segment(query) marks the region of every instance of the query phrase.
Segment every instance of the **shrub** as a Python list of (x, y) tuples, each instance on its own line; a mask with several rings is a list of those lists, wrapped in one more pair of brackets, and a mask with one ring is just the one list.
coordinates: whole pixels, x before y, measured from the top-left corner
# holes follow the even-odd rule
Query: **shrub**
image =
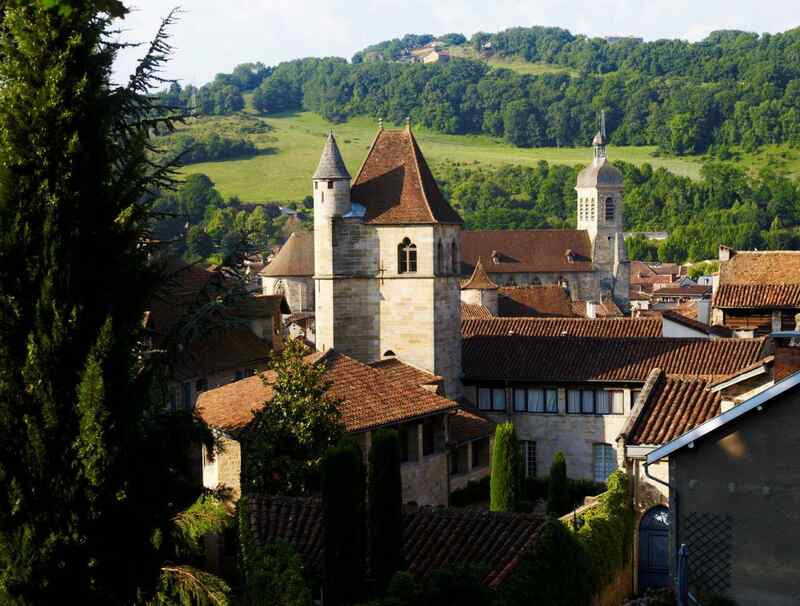
[(567, 473), (565, 455), (561, 452), (557, 452), (551, 467), (548, 485), (547, 508), (548, 515), (560, 516), (570, 510), (570, 503), (567, 484)]
[(495, 511), (517, 511), (523, 496), (523, 470), (519, 444), (514, 427), (511, 423), (499, 424), (496, 429), (492, 460), (490, 502), (490, 510)]

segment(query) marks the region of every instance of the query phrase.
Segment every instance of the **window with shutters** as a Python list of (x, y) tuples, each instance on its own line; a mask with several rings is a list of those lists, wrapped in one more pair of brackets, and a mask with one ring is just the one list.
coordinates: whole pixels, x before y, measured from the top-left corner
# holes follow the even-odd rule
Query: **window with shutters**
[(594, 480), (598, 482), (606, 482), (609, 476), (617, 467), (616, 454), (614, 447), (610, 444), (603, 443), (593, 444), (594, 470)]
[(525, 476), (529, 478), (535, 478), (537, 474), (536, 459), (536, 441), (526, 441), (524, 440), (520, 442), (521, 450), (521, 454), (523, 458), (523, 465), (525, 472)]

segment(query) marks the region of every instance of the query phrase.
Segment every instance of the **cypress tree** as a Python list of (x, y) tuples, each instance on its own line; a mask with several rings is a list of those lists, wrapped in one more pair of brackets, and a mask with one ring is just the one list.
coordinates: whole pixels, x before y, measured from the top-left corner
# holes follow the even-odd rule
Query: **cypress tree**
[(153, 594), (167, 553), (175, 553), (170, 537), (173, 515), (191, 502), (174, 473), (182, 468), (193, 426), (162, 412), (163, 406), (151, 398), (153, 373), (142, 348), (141, 319), (155, 286), (157, 272), (147, 264), (148, 193), (169, 182), (169, 169), (152, 163), (148, 136), (160, 113), (149, 94), (159, 68), (169, 52), (164, 25), (126, 87), (113, 87), (109, 79), (117, 47), (109, 42), (113, 18), (126, 12), (117, 0), (7, 0), (0, 4), (0, 436), (0, 601), (4, 604), (56, 604), (67, 600), (85, 604), (129, 604)]
[(524, 472), (520, 447), (513, 424), (509, 423), (497, 425), (493, 450), (490, 484), (490, 511), (517, 511), (522, 500), (524, 484), (523, 479)]
[(356, 444), (351, 441), (344, 441), (335, 447), (328, 449), (323, 458), (321, 466), (322, 496), (326, 523), (325, 528), (324, 593), (325, 603), (334, 606), (359, 603), (363, 597), (363, 573), (365, 565), (364, 536), (365, 472), (362, 453)]
[(372, 435), (372, 446), (369, 453), (368, 486), (369, 516), (369, 544), (370, 566), (376, 590), (381, 593), (386, 589), (394, 573), (404, 568), (403, 545), (402, 497), (402, 484), (400, 468), (401, 461), (399, 436), (395, 430), (379, 429)]
[(548, 486), (547, 511), (547, 515), (560, 516), (568, 512), (571, 506), (569, 498), (567, 482), (567, 473), (565, 455), (561, 452), (557, 452), (551, 465)]

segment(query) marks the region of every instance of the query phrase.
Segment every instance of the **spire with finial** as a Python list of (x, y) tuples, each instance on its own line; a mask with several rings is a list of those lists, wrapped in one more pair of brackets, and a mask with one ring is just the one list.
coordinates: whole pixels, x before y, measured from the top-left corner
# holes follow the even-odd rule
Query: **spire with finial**
[(594, 159), (595, 163), (599, 163), (605, 160), (606, 156), (606, 143), (607, 145), (605, 122), (605, 117), (604, 110), (601, 110), (601, 120), (600, 129), (594, 137), (592, 143), (594, 147)]
[(328, 136), (317, 168), (312, 178), (315, 179), (351, 179), (336, 142), (333, 130), (331, 130)]

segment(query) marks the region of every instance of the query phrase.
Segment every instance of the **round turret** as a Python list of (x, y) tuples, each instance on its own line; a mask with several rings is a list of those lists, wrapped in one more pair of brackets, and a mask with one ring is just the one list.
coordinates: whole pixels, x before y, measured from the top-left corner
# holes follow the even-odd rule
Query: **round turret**
[(315, 218), (319, 218), (345, 215), (351, 212), (350, 185), (351, 178), (340, 153), (332, 131), (328, 136), (317, 168), (312, 178), (313, 186), (314, 208)]

